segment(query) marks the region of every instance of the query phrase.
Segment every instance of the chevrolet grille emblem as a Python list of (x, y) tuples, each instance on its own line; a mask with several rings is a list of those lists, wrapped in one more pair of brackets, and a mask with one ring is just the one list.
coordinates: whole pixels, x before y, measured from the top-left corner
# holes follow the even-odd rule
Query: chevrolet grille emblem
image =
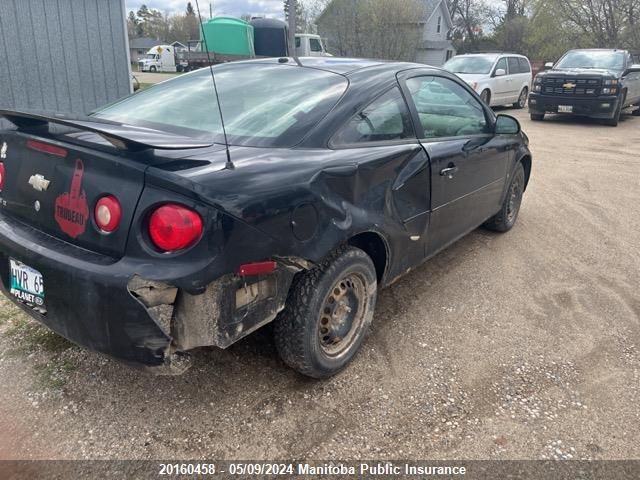
[(563, 86), (563, 88), (568, 89), (572, 89), (576, 87), (576, 84), (572, 83), (565, 83)]
[(31, 176), (28, 182), (36, 191), (46, 191), (50, 185), (50, 181), (46, 179), (43, 175), (37, 174)]

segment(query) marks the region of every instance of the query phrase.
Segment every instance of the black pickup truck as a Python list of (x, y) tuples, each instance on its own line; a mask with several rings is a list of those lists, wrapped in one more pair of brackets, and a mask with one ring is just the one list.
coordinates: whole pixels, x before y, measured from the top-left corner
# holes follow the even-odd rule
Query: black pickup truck
[[(543, 120), (546, 113), (571, 114), (602, 119), (608, 125), (617, 126), (623, 109), (632, 106), (640, 106), (640, 65), (635, 57), (628, 51), (616, 49), (583, 49), (568, 51), (555, 65), (551, 64), (544, 65), (548, 70), (537, 75), (528, 102), (531, 119), (535, 121)], [(640, 115), (640, 109), (635, 109), (633, 115)]]

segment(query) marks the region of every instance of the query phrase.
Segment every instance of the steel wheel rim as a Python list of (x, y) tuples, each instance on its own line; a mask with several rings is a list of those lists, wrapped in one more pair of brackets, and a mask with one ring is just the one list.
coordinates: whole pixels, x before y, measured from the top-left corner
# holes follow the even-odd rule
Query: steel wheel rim
[(323, 303), (317, 325), (317, 331), (320, 347), (324, 354), (331, 357), (337, 357), (349, 350), (357, 338), (365, 317), (367, 297), (367, 283), (363, 276), (357, 273), (350, 273), (336, 282), (327, 295)]
[(522, 179), (521, 175), (517, 175), (514, 179), (511, 186), (509, 193), (509, 199), (507, 207), (507, 220), (510, 224), (514, 221), (519, 211), (520, 206), (522, 197)]

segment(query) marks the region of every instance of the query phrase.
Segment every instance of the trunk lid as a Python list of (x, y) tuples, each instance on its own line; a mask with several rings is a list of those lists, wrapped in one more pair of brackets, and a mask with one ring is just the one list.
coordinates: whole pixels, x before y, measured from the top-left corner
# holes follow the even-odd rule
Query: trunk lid
[[(211, 143), (178, 134), (102, 120), (92, 117), (0, 110), (0, 115), (13, 123), (18, 129), (0, 131), (0, 143), (5, 171), (4, 189), (0, 194), (0, 212), (11, 215), (29, 225), (58, 238), (87, 249), (118, 258), (124, 255), (128, 235), (137, 204), (145, 184), (145, 172), (149, 165), (168, 160), (154, 155), (155, 150), (171, 152), (178, 158), (187, 150), (208, 147)], [(121, 220), (117, 229), (108, 234), (101, 231), (93, 220), (96, 202), (105, 195), (114, 195), (121, 205)]]
[[(6, 178), (3, 190), (0, 194), (1, 212), (11, 215), (29, 225), (58, 238), (90, 250), (114, 257), (121, 257), (124, 253), (131, 221), (144, 184), (144, 172), (147, 166), (119, 156), (68, 143), (14, 131), (2, 133), (0, 143), (6, 143), (6, 154), (3, 160)], [(95, 224), (93, 212), (97, 201), (104, 195), (113, 195), (120, 201), (122, 217), (118, 229), (109, 234), (102, 233)]]

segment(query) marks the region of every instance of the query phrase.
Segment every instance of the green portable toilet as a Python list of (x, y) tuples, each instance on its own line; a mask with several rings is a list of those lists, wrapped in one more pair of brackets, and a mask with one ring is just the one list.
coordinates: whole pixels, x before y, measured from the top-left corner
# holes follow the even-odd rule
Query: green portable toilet
[(204, 50), (205, 46), (211, 52), (225, 55), (254, 56), (254, 31), (253, 26), (239, 18), (233, 17), (219, 16), (209, 20), (202, 25), (201, 40), (205, 40), (202, 45)]

